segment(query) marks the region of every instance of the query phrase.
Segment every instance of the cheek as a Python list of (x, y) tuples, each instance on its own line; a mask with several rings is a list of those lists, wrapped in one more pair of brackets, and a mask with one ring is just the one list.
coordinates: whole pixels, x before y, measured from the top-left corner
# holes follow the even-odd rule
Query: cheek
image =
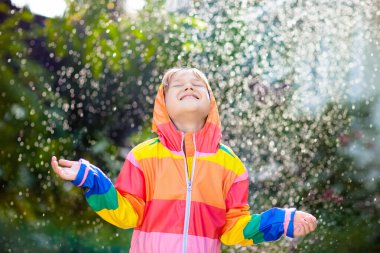
[(172, 115), (176, 113), (176, 108), (178, 108), (178, 105), (175, 98), (172, 94), (166, 94), (165, 98), (165, 102), (167, 113), (168, 111), (169, 116), (174, 116)]
[(209, 102), (207, 106), (207, 111), (209, 111), (211, 107), (211, 103)]
[(210, 101), (206, 100), (203, 100), (203, 104), (202, 108), (203, 106), (203, 111), (207, 113), (209, 112), (211, 105)]
[(203, 89), (200, 91), (204, 94), (203, 95), (207, 97), (208, 102), (210, 102), (210, 95), (207, 90)]
[(175, 98), (174, 94), (173, 94), (170, 92), (168, 92), (165, 97), (165, 101), (166, 105), (171, 105), (175, 102)]

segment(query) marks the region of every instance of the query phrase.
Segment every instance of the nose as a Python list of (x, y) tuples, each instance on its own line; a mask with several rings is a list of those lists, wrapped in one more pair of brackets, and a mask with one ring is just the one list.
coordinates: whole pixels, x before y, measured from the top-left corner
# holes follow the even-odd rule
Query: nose
[(186, 82), (185, 85), (185, 90), (191, 89), (192, 90), (193, 90), (193, 86), (191, 82)]

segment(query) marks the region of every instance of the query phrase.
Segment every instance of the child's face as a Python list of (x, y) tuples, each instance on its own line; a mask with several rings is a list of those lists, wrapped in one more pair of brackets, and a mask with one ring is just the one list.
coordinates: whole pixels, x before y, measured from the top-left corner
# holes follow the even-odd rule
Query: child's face
[(210, 105), (210, 100), (207, 88), (205, 83), (192, 73), (192, 71), (184, 70), (178, 72), (173, 75), (168, 86), (165, 96), (166, 106), (168, 113), (172, 120), (175, 121), (179, 117), (183, 117), (184, 113), (188, 114), (193, 113), (201, 119), (205, 119), (209, 113)]

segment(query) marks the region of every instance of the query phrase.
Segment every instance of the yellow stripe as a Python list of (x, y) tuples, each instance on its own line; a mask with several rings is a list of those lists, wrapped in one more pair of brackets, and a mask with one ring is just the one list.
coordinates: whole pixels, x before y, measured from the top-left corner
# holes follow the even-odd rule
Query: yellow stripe
[(193, 157), (187, 157), (188, 173), (188, 178), (190, 181), (191, 177), (193, 162)]
[(236, 155), (235, 158), (232, 157), (224, 151), (220, 149), (219, 149), (217, 153), (215, 155), (206, 157), (198, 157), (199, 160), (203, 160), (210, 161), (214, 163), (218, 164), (231, 171), (238, 175), (238, 176), (242, 174), (246, 171), (244, 164), (241, 161)]
[(247, 215), (240, 218), (238, 220), (235, 224), (230, 230), (225, 232), (221, 237), (221, 242), (226, 245), (231, 245), (240, 244), (238, 245), (246, 246), (253, 245), (253, 240), (251, 239), (245, 239), (244, 236), (243, 231), (246, 226), (251, 219), (251, 215)]
[(156, 138), (149, 139), (135, 146), (132, 150), (133, 152), (137, 152), (141, 150), (142, 149), (146, 149), (144, 148), (151, 146), (155, 146), (153, 145), (149, 145), (154, 142), (158, 139), (158, 137), (154, 137)]
[[(175, 155), (172, 153), (159, 142), (154, 143), (156, 144), (150, 145), (146, 145), (142, 146), (138, 145), (136, 148), (132, 149), (132, 151), (135, 157), (138, 161), (140, 160), (154, 157), (155, 158), (172, 157), (174, 158), (183, 159), (183, 157), (178, 155)], [(156, 154), (157, 147), (158, 145), (158, 154)], [(155, 140), (153, 138), (152, 141), (147, 144), (154, 142), (153, 141)]]
[[(174, 159), (183, 159), (183, 157), (172, 153), (165, 147), (160, 143), (158, 142), (153, 145), (148, 145), (155, 140), (153, 139), (148, 142), (141, 143), (146, 145), (138, 145), (136, 149), (135, 147), (132, 151), (137, 161), (144, 159), (153, 158), (162, 159), (160, 158), (170, 157)], [(231, 171), (238, 175), (238, 176), (245, 172), (246, 170), (244, 165), (239, 158), (235, 154), (235, 158), (231, 156), (224, 151), (219, 149), (217, 153), (214, 155), (206, 157), (197, 157), (197, 160), (203, 160), (212, 162), (218, 164)], [(157, 152), (158, 147), (158, 154)]]
[(127, 199), (122, 197), (119, 192), (117, 192), (118, 202), (118, 208), (114, 210), (111, 210), (103, 209), (97, 213), (99, 216), (108, 222), (116, 226), (124, 229), (136, 227), (138, 222), (138, 218), (139, 218), (137, 213)]

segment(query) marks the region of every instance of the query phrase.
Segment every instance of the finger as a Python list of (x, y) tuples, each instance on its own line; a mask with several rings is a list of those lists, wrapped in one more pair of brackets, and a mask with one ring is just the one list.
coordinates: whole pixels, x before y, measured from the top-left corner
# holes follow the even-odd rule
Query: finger
[(307, 234), (313, 231), (314, 230), (314, 226), (312, 221), (307, 221), (310, 219), (306, 218), (305, 217), (303, 224), (303, 225), (305, 229), (305, 234)]
[(298, 221), (296, 222), (301, 222), (305, 219), (304, 218), (308, 216), (308, 214), (302, 211), (297, 211), (296, 213), (296, 217), (294, 217), (298, 219)]
[(315, 222), (317, 220), (316, 217), (312, 216), (314, 215), (309, 214), (305, 216), (307, 217), (306, 218), (311, 220)]
[(312, 224), (312, 231), (316, 230), (317, 226), (317, 222), (315, 221), (313, 221)]
[(301, 218), (300, 216), (301, 221), (304, 220), (308, 221), (309, 222), (316, 223), (317, 221), (317, 219), (312, 215), (304, 212), (300, 212), (300, 214)]
[(57, 175), (63, 179), (67, 180), (67, 176), (63, 168), (61, 166), (60, 168), (56, 159), (56, 157), (53, 157), (52, 160), (51, 164), (52, 164), (53, 169)]
[(315, 230), (317, 226), (317, 222), (315, 217), (311, 215), (310, 215), (307, 217), (306, 218), (309, 222), (309, 226), (312, 232), (313, 231)]
[(306, 234), (308, 234), (313, 231), (313, 224), (310, 222), (308, 222), (308, 223), (303, 226), (305, 226), (305, 230)]
[(59, 174), (59, 168), (58, 163), (55, 156), (54, 155), (51, 162), (51, 166), (52, 166), (54, 171), (58, 174)]
[(63, 179), (65, 179), (63, 171), (63, 168), (59, 167), (57, 162), (53, 162), (56, 164), (53, 166), (55, 172), (56, 172), (57, 175)]
[(53, 161), (56, 161), (56, 157), (54, 156), (52, 156), (51, 163), (52, 167), (53, 165)]
[(309, 222), (305, 220), (304, 220), (300, 223), (301, 229), (302, 227), (301, 232), (303, 237), (304, 236), (308, 234), (312, 231), (312, 224)]
[(303, 222), (302, 224), (303, 230), (303, 235), (308, 235), (306, 234), (310, 233), (310, 229), (309, 225), (310, 223)]
[(305, 234), (304, 232), (304, 228), (301, 223), (294, 223), (294, 232), (293, 232), (295, 237), (299, 237), (304, 235)]
[(69, 160), (61, 159), (59, 161), (59, 165), (67, 167), (72, 167), (72, 166), (74, 162)]

